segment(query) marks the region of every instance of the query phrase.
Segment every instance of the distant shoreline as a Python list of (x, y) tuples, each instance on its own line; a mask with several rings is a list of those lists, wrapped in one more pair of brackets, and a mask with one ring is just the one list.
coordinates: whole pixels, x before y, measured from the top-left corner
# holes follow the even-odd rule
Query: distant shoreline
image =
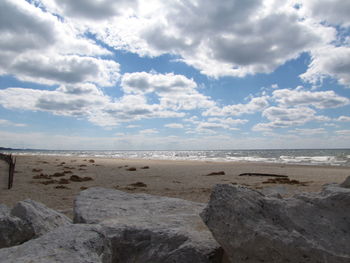
[[(291, 149), (257, 150), (202, 150), (198, 151), (194, 150), (183, 151), (177, 150), (172, 151), (156, 150), (149, 151), (145, 150), (136, 151), (132, 150), (124, 151), (95, 151), (91, 150), (87, 151), (59, 150), (41, 150), (21, 149), (1, 150), (0, 147), (0, 152), (18, 155), (37, 156), (49, 156), (99, 158), (124, 159), (155, 160), (168, 160), (191, 161), (226, 162), (233, 163), (237, 162), (252, 163), (288, 164), (299, 165), (333, 166), (350, 167), (350, 149)], [(7, 149), (3, 147), (2, 149)]]

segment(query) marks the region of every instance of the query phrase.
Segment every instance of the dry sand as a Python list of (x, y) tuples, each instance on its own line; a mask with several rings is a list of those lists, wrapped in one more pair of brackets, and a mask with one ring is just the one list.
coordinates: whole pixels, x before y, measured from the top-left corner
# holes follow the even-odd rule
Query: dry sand
[[(254, 189), (258, 189), (280, 185), (275, 183), (262, 183), (273, 177), (238, 176), (242, 173), (267, 173), (285, 175), (291, 180), (297, 180), (303, 184), (282, 184), (288, 195), (301, 191), (319, 191), (324, 183), (341, 183), (350, 173), (350, 169), (345, 167), (288, 165), (280, 164), (254, 163), (220, 162), (186, 161), (171, 161), (149, 160), (90, 158), (51, 156), (18, 156), (13, 188), (7, 191), (7, 164), (0, 161), (0, 202), (12, 207), (16, 202), (29, 198), (43, 203), (52, 208), (60, 211), (71, 217), (74, 198), (78, 192), (85, 188), (98, 186), (108, 188), (112, 188), (128, 192), (136, 193), (140, 192), (152, 194), (180, 198), (200, 202), (207, 202), (212, 188), (215, 184), (240, 184)], [(47, 179), (33, 179), (33, 176), (43, 175), (52, 175), (56, 173), (64, 173), (64, 176)], [(92, 177), (91, 181), (75, 182), (69, 180), (72, 175), (76, 175), (80, 177)], [(209, 175), (207, 174), (224, 171), (224, 175)], [(50, 184), (41, 184), (51, 180), (57, 180)], [(58, 184), (60, 180), (69, 184)], [(57, 186), (66, 188), (57, 189)]]

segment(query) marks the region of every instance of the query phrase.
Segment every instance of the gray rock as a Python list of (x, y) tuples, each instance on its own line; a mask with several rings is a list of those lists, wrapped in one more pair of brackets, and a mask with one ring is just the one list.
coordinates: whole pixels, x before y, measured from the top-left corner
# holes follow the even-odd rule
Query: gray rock
[(259, 192), (263, 193), (265, 196), (279, 198), (283, 198), (281, 197), (288, 194), (288, 190), (285, 186), (277, 185), (279, 186), (274, 186), (266, 187), (262, 189), (259, 190)]
[(300, 263), (307, 262), (350, 262), (350, 189), (342, 188), (337, 185), (328, 185), (320, 193), (304, 194), (296, 195), (292, 198), (282, 199), (267, 197), (256, 191), (239, 186), (217, 185), (213, 190), (209, 203), (201, 215), (204, 221), (212, 232), (216, 240), (220, 243), (232, 262), (296, 262)]
[(121, 262), (125, 263), (132, 262), (179, 262), (183, 263), (190, 262), (221, 262), (222, 250), (200, 218), (199, 214), (205, 205), (179, 199), (155, 196), (144, 194), (130, 194), (116, 190), (100, 188), (89, 188), (78, 195), (75, 200), (74, 211), (74, 222), (93, 224), (98, 223), (104, 226), (108, 237), (111, 241), (113, 262)]
[(8, 248), (0, 249), (0, 258), (2, 263), (53, 263), (57, 262), (62, 263), (107, 263), (112, 262), (109, 248), (110, 246), (101, 227), (97, 225), (69, 225), (71, 226), (60, 227), (36, 239), (31, 240), (21, 245)]
[(2, 248), (17, 245), (26, 241), (33, 237), (33, 232), (31, 228), (24, 222), (20, 219), (16, 217), (11, 216), (10, 209), (6, 206), (0, 203), (0, 248)]
[(23, 220), (28, 226), (32, 228), (35, 238), (50, 231), (60, 226), (68, 225), (72, 223), (70, 219), (64, 215), (55, 211), (55, 210), (49, 208), (42, 204), (29, 199), (22, 201), (18, 202), (11, 211), (11, 215), (19, 218)]
[(350, 176), (348, 176), (343, 183), (340, 184), (340, 186), (346, 188), (350, 188)]

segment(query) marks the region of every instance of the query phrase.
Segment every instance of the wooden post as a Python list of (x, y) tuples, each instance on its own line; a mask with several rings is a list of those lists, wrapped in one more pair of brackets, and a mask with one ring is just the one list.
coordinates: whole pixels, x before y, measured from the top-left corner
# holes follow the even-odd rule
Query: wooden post
[(0, 153), (0, 160), (2, 160), (8, 163), (9, 167), (8, 187), (8, 189), (11, 189), (13, 185), (13, 181), (14, 175), (15, 170), (16, 158), (13, 157), (12, 154), (4, 154)]

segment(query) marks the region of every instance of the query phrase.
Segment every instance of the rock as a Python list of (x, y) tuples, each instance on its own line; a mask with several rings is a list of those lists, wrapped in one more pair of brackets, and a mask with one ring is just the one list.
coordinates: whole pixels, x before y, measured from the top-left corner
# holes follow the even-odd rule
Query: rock
[(111, 241), (113, 262), (121, 262), (125, 263), (132, 262), (179, 262), (183, 263), (190, 262), (221, 262), (222, 250), (201, 220), (198, 214), (204, 209), (204, 204), (172, 198), (153, 196), (145, 194), (130, 194), (116, 190), (100, 188), (89, 188), (78, 195), (75, 200), (74, 211), (74, 223), (100, 224), (104, 226), (108, 237)]
[(350, 261), (350, 189), (342, 188), (337, 185), (328, 185), (319, 193), (307, 193), (296, 195), (292, 198), (282, 199), (267, 197), (256, 191), (239, 186), (217, 185), (213, 190), (209, 203), (201, 215), (203, 219), (232, 262), (328, 262), (337, 263)]
[(297, 189), (299, 188), (287, 188), (286, 186), (282, 185), (277, 185), (275, 186), (271, 186), (261, 189), (257, 190), (266, 196), (269, 197), (271, 197), (280, 198), (288, 196), (291, 196), (302, 192)]
[(350, 176), (348, 176), (342, 184), (340, 184), (341, 187), (346, 188), (350, 188)]
[(70, 219), (64, 215), (57, 212), (49, 208), (42, 204), (29, 199), (22, 201), (18, 202), (11, 211), (11, 215), (19, 218), (27, 224), (32, 230), (35, 238), (50, 231), (60, 226), (69, 225), (72, 223)]
[(11, 216), (10, 209), (6, 206), (0, 203), (0, 248), (8, 247), (12, 246), (17, 245), (26, 241), (33, 237), (33, 233), (31, 228), (24, 222), (20, 219), (16, 217)]
[(40, 263), (63, 263), (104, 263), (111, 262), (111, 254), (109, 248), (109, 244), (101, 227), (97, 225), (72, 225), (58, 228), (36, 239), (31, 240), (21, 245), (8, 248), (0, 249), (0, 258), (2, 263), (33, 263), (31, 262)]

